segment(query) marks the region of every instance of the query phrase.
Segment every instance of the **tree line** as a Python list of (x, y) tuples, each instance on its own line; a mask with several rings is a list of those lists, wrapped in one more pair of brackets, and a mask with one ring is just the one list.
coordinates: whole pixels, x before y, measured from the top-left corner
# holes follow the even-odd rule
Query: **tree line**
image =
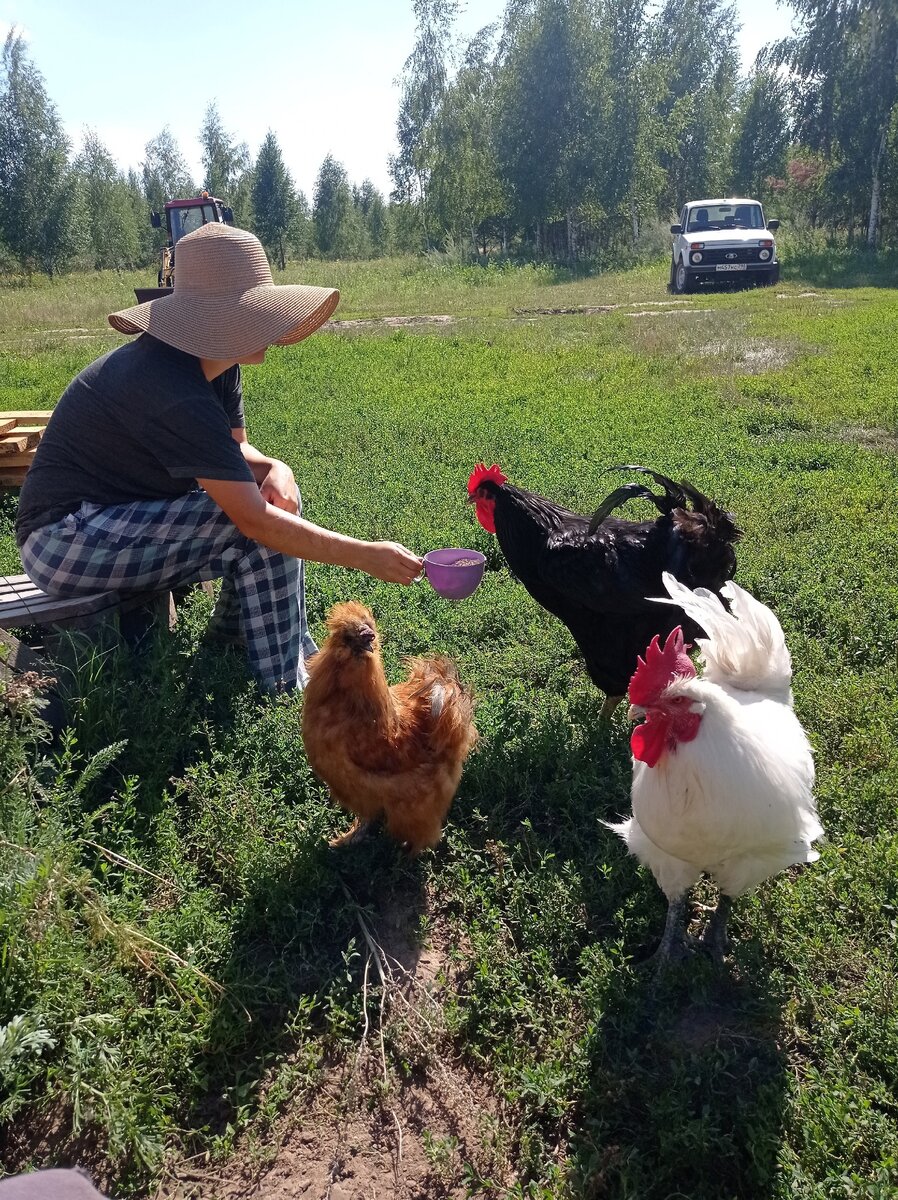
[(173, 131), (166, 127), (146, 144), (140, 167), (123, 173), (95, 131), (86, 129), (79, 149), (74, 151), (40, 73), (30, 58), (22, 36), (12, 29), (6, 38), (0, 60), (0, 267), (53, 275), (72, 266), (122, 270), (156, 263), (167, 234), (150, 225), (150, 211), (161, 212), (167, 200), (195, 196), (203, 188), (232, 206), (236, 224), (257, 233), (275, 263), (282, 268), (288, 259), (315, 255), (332, 258), (378, 257), (409, 247), (401, 243), (402, 221), (370, 180), (352, 185), (344, 167), (329, 154), (320, 166), (311, 203), (293, 182), (274, 132), (269, 131), (255, 157), (225, 129), (214, 101), (208, 104), (198, 136), (202, 151), (202, 180), (193, 179)]
[(120, 269), (154, 262), (163, 235), (149, 226), (148, 211), (203, 187), (232, 205), (237, 224), (255, 231), (279, 266), (292, 257), (357, 258), (452, 247), (481, 254), (519, 252), (544, 258), (625, 260), (628, 254), (663, 252), (663, 229), (686, 199), (743, 194), (763, 200), (772, 215), (873, 250), (898, 246), (898, 3), (894, 0), (792, 0), (793, 34), (764, 48), (746, 76), (740, 74), (737, 15), (728, 0), (507, 0), (503, 19), (462, 45), (454, 32), (461, 0), (413, 0), (416, 41), (401, 75), (396, 152), (389, 164), (394, 190), (387, 200), (369, 180), (353, 185), (342, 164), (329, 155), (321, 165), (310, 201), (294, 186), (274, 132), (269, 132), (255, 157), (224, 128), (214, 102), (208, 105), (199, 134), (204, 178), (194, 182), (170, 128), (147, 143), (140, 168), (123, 174), (95, 132), (86, 130), (80, 150), (74, 153), (40, 74), (15, 29), (7, 36), (0, 62), (0, 257), (22, 269), (54, 273), (72, 264)]
[(737, 13), (725, 0), (508, 0), (501, 24), (483, 30), (459, 51), (452, 36), (459, 0), (413, 0), (418, 38), (403, 72), (398, 131), (399, 151), (390, 164), (398, 198), (417, 208), (422, 241), (439, 245), (450, 239), (503, 246), (522, 240), (537, 254), (569, 259), (636, 246), (649, 227), (668, 223), (688, 199), (742, 195), (762, 199), (772, 214), (852, 243), (861, 240), (873, 249), (898, 244), (898, 3), (894, 0), (791, 0), (793, 34), (764, 48), (746, 76), (740, 74)]

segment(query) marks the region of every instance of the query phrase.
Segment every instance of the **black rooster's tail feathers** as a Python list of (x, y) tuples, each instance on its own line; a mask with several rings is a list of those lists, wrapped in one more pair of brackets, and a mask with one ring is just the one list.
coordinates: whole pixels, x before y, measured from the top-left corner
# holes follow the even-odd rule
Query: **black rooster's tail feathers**
[(654, 503), (662, 513), (669, 511), (669, 506), (665, 504), (664, 498), (658, 496), (644, 485), (635, 482), (623, 485), (614, 490), (602, 503), (592, 516), (588, 529), (589, 536), (594, 534), (599, 527), (613, 510), (632, 498), (644, 498)]
[[(589, 533), (593, 534), (613, 510), (632, 498), (638, 497), (650, 500), (664, 516), (676, 509), (689, 510), (689, 502), (693, 503), (692, 510), (713, 519), (728, 541), (737, 541), (741, 534), (731, 516), (722, 510), (715, 502), (685, 481), (679, 483), (650, 468), (635, 464), (611, 466), (607, 471), (631, 471), (649, 475), (664, 489), (664, 496), (658, 495), (645, 486), (635, 483), (623, 485), (610, 494), (597, 509), (590, 522)], [(722, 526), (729, 526), (724, 533)]]

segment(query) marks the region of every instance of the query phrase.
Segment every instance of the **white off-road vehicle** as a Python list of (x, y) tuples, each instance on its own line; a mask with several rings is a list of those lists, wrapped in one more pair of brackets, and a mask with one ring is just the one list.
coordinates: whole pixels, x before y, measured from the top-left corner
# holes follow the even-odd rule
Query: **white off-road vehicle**
[(669, 226), (674, 237), (670, 274), (670, 288), (679, 295), (690, 292), (700, 283), (754, 279), (756, 283), (775, 284), (779, 279), (779, 265), (774, 234), (780, 225), (778, 220), (766, 221), (761, 204), (756, 200), (732, 198), (691, 201), (683, 206), (679, 223)]

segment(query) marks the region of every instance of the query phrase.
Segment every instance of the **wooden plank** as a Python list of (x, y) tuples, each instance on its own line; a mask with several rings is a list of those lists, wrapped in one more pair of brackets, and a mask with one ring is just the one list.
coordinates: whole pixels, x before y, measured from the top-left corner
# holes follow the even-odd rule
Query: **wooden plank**
[(3, 416), (0, 416), (0, 436), (12, 430), (15, 426), (17, 422), (17, 418), (7, 418)]
[(3, 465), (16, 465), (8, 460), (19, 457), (26, 451), (28, 444), (28, 437), (16, 434), (3, 436), (0, 440), (0, 456), (4, 460)]
[(0, 577), (0, 603), (5, 603), (29, 597), (37, 597), (47, 595), (25, 575), (7, 577)]
[(31, 424), (41, 424), (46, 425), (52, 414), (52, 410), (0, 410), (0, 420), (16, 419), (17, 420), (24, 420)]
[(21, 487), (25, 477), (26, 472), (26, 468), (14, 468), (9, 470), (4, 470), (0, 469), (0, 487), (13, 488)]
[(23, 452), (11, 453), (7, 453), (0, 447), (0, 469), (5, 470), (18, 467), (26, 468), (30, 465), (34, 458), (34, 449), (29, 450), (25, 448)]
[(114, 591), (83, 596), (63, 599), (44, 596), (40, 599), (6, 604), (0, 607), (0, 628), (11, 628), (28, 625), (65, 624), (87, 616), (94, 616), (103, 612), (118, 609), (119, 597)]
[(29, 424), (18, 421), (14, 423), (13, 428), (5, 433), (0, 432), (0, 446), (9, 438), (27, 437), (29, 449), (37, 445), (46, 429), (46, 425), (40, 424)]

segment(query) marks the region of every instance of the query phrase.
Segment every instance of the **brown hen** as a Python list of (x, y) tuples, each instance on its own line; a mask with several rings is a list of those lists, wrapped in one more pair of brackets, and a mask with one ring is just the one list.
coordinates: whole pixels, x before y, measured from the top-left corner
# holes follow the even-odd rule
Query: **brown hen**
[(336, 604), (327, 618), (329, 635), (322, 649), (309, 663), (310, 680), (304, 692), (302, 734), (310, 766), (328, 787), (334, 800), (357, 817), (351, 829), (331, 842), (340, 845), (356, 835), (362, 826), (383, 818), (389, 834), (415, 854), (439, 842), (443, 824), (459, 783), (464, 763), (477, 738), (471, 694), (461, 685), (454, 663), (446, 657), (410, 658), (408, 679), (391, 687), (387, 683), (380, 652), (380, 640), (372, 613), (358, 602)]

